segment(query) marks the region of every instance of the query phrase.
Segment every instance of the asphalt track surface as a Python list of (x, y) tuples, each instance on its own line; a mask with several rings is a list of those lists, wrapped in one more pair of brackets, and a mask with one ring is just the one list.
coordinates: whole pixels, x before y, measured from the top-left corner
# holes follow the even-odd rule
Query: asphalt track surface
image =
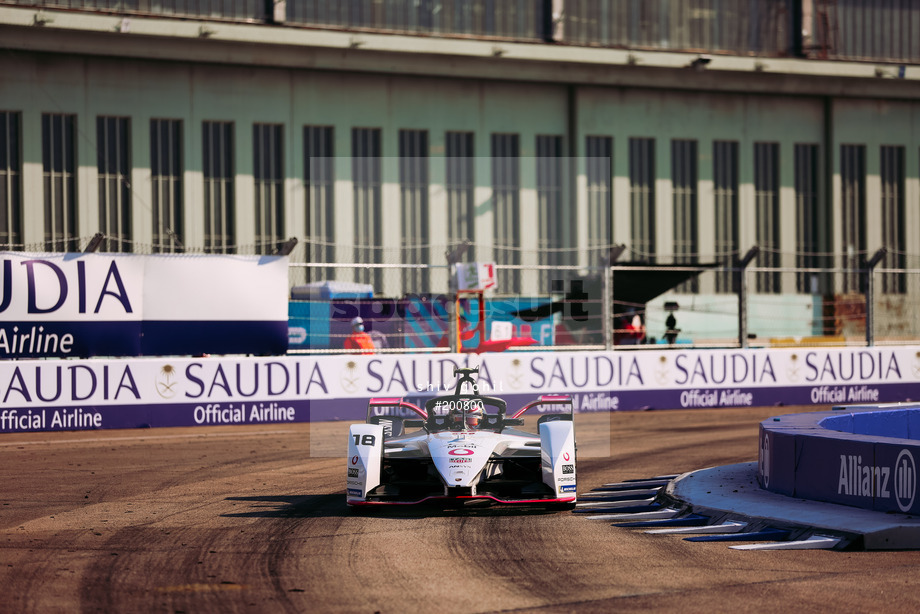
[[(920, 552), (738, 551), (718, 543), (698, 543), (616, 527), (567, 512), (498, 509), (416, 510), (359, 515), (350, 512), (343, 501), (347, 423), (304, 425), (14, 434), (0, 435), (0, 587), (0, 612), (363, 612), (715, 612), (804, 610), (857, 612), (918, 610), (920, 604)], [(610, 482), (682, 472), (757, 459), (757, 423), (770, 416), (808, 410), (791, 408), (628, 412), (576, 416), (580, 492)]]

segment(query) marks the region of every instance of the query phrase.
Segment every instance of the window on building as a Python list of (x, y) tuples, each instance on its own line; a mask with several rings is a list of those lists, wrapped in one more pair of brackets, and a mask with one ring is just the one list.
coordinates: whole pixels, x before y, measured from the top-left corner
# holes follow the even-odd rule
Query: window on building
[[(334, 212), (335, 208), (334, 189), (335, 172), (334, 163), (334, 134), (332, 126), (304, 126), (305, 191), (306, 221), (305, 235), (307, 239), (306, 252), (307, 262), (335, 263), (334, 242)], [(334, 279), (334, 270), (307, 268), (307, 281)]]
[[(521, 261), (520, 254), (520, 161), (519, 134), (492, 133), (491, 138), (491, 154), (494, 222), (493, 227), (493, 237), (495, 260), (498, 267), (519, 265)], [(497, 272), (497, 284), (502, 292), (519, 293), (521, 289), (521, 278), (520, 271), (499, 268)]]
[[(430, 241), (429, 224), (429, 187), (428, 132), (424, 130), (399, 130), (399, 164), (402, 234), (402, 263), (407, 264), (430, 263), (429, 245)], [(403, 291), (415, 293), (431, 292), (428, 269), (404, 269), (402, 277)]]
[(131, 203), (130, 120), (126, 117), (107, 117), (99, 116), (97, 120), (97, 147), (99, 210), (99, 230), (107, 237), (99, 250), (111, 252), (133, 252)]
[[(820, 266), (820, 231), (818, 177), (818, 144), (796, 144), (794, 150), (794, 166), (795, 172), (794, 187), (796, 203), (797, 234), (796, 241), (796, 268), (801, 269), (813, 269)], [(796, 290), (800, 293), (814, 294), (819, 291), (819, 274), (815, 271), (799, 270), (796, 275)]]
[(42, 114), (42, 143), (44, 206), (44, 235), (45, 249), (51, 252), (80, 251), (79, 238), (77, 234), (76, 161), (75, 130), (76, 116), (71, 114)]
[(236, 248), (234, 242), (235, 233), (234, 150), (234, 124), (230, 122), (221, 122), (205, 121), (203, 125), (203, 166), (204, 188), (204, 249), (206, 253), (235, 253)]
[[(692, 265), (699, 263), (698, 220), (698, 145), (696, 140), (674, 139), (672, 143), (671, 152), (673, 212), (673, 232), (675, 264)], [(679, 292), (695, 293), (699, 291), (699, 278), (695, 276), (675, 289)]]
[[(905, 199), (905, 148), (901, 146), (882, 146), (880, 151), (881, 199), (882, 244), (888, 251), (884, 265), (888, 268), (906, 268)], [(903, 273), (890, 272), (882, 275), (882, 292), (892, 294), (903, 294), (906, 290), (906, 281)]]
[(21, 113), (0, 111), (0, 250), (20, 250), (24, 249), (22, 223), (23, 208), (22, 195), (22, 170)]
[(600, 262), (609, 255), (607, 251), (612, 244), (612, 181), (613, 139), (608, 136), (587, 136), (586, 141), (587, 224), (588, 236), (588, 248), (590, 255), (590, 265)]
[[(353, 128), (352, 133), (352, 181), (353, 185), (355, 264), (382, 264), (382, 237), (381, 128)], [(356, 267), (356, 281), (372, 284), (378, 291), (382, 289), (382, 276), (380, 270), (363, 267)]]
[(253, 162), (255, 225), (255, 250), (257, 254), (273, 254), (284, 240), (284, 166), (283, 125), (256, 123), (253, 126)]
[[(760, 249), (758, 256), (758, 266), (767, 269), (778, 269), (780, 261), (779, 240), (780, 223), (779, 212), (779, 143), (754, 143), (755, 232), (756, 242)], [(781, 293), (779, 270), (758, 271), (756, 278), (756, 291), (760, 293)]]
[[(561, 136), (551, 135), (537, 135), (536, 140), (536, 177), (538, 221), (538, 233), (537, 244), (539, 265), (554, 267), (572, 264), (573, 244), (571, 237), (572, 218), (574, 211), (563, 206), (563, 192), (564, 186), (562, 150), (563, 140)], [(554, 292), (564, 282), (558, 271), (548, 270), (542, 272), (541, 288)]]
[(842, 228), (843, 268), (848, 269), (843, 278), (843, 292), (864, 292), (864, 276), (860, 273), (866, 253), (866, 145), (845, 144), (841, 146), (840, 155), (841, 196), (842, 210), (841, 218)]
[(630, 205), (631, 225), (631, 248), (634, 260), (654, 263), (656, 259), (655, 222), (655, 143), (653, 138), (629, 138)]
[(713, 141), (713, 176), (715, 231), (715, 246), (716, 258), (722, 263), (724, 268), (715, 274), (715, 289), (717, 293), (737, 293), (737, 277), (733, 269), (739, 256), (739, 232), (738, 213), (739, 191), (739, 146), (737, 141), (717, 141)]
[(474, 241), (474, 136), (472, 132), (447, 132), (445, 136), (446, 144), (446, 180), (448, 227), (448, 240), (452, 245), (465, 240)]
[(152, 202), (152, 232), (154, 253), (175, 253), (184, 251), (184, 238), (183, 157), (183, 120), (153, 119), (150, 123)]

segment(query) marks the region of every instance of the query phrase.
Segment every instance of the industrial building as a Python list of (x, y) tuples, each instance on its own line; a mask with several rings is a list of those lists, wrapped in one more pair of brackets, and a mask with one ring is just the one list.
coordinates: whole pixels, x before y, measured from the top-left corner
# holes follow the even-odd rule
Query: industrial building
[[(684, 330), (697, 326), (712, 338), (733, 337), (713, 312), (735, 309), (735, 264), (753, 245), (759, 248), (749, 285), (761, 335), (827, 334), (830, 325), (820, 314), (841, 297), (864, 295), (866, 261), (883, 248), (876, 283), (879, 336), (899, 340), (920, 333), (913, 302), (920, 285), (920, 4), (865, 0), (341, 0), (0, 0), (0, 245), (15, 251), (81, 251), (97, 232), (106, 235), (101, 249), (120, 252), (272, 253), (290, 236), (299, 240), (292, 262), (339, 266), (305, 269), (304, 279), (331, 278), (369, 283), (384, 297), (447, 290), (445, 251), (463, 240), (473, 244), (467, 259), (497, 262), (501, 294), (548, 294), (556, 269), (598, 267), (613, 244), (626, 246), (622, 261), (716, 267), (661, 299), (680, 300)], [(391, 271), (362, 265), (421, 265), (432, 267)]]

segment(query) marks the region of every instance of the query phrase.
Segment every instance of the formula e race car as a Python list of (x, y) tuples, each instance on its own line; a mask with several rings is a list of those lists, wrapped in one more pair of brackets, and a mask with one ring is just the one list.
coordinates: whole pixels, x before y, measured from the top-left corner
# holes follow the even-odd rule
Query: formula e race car
[[(567, 396), (543, 395), (508, 417), (505, 400), (479, 394), (473, 375), (479, 373), (477, 368), (456, 368), (458, 378), (454, 394), (430, 398), (423, 408), (396, 398), (374, 398), (369, 401), (366, 423), (351, 425), (349, 433), (346, 490), (347, 503), (351, 505), (403, 505), (427, 502), (461, 506), (477, 500), (485, 503), (541, 505), (552, 508), (573, 508), (576, 500), (576, 451), (572, 399)], [(524, 424), (523, 413), (535, 408), (540, 412), (536, 434), (519, 430)]]

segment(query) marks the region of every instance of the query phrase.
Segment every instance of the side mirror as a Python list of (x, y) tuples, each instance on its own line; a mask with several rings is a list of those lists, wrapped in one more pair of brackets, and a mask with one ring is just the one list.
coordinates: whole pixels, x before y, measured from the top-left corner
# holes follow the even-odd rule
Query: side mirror
[(524, 426), (524, 418), (507, 418), (503, 420), (503, 426)]
[(406, 428), (423, 428), (425, 425), (425, 420), (419, 419), (407, 419), (403, 421), (403, 426)]

